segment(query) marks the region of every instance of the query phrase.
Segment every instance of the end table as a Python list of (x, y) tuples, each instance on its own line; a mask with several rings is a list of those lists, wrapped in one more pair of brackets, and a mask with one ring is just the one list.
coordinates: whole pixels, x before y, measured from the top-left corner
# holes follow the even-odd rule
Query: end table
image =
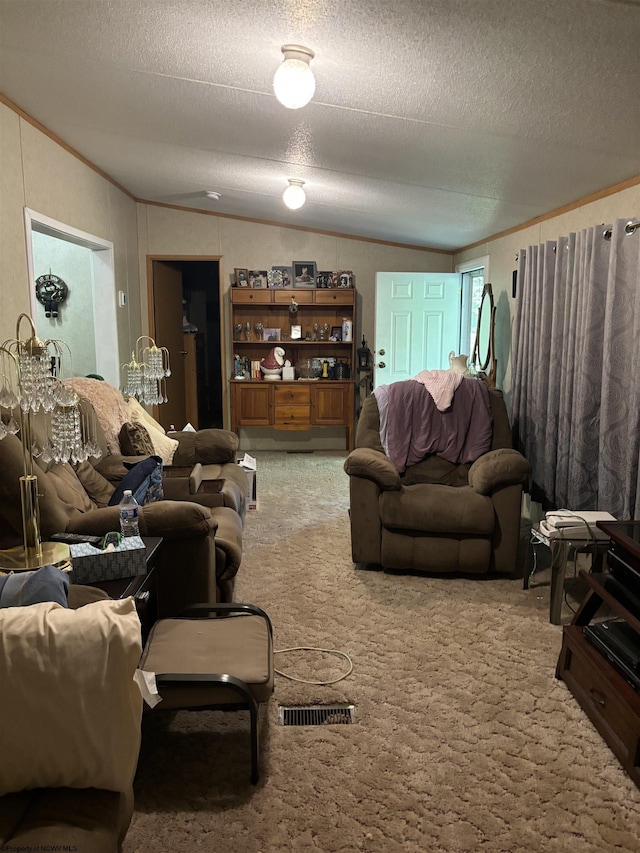
[[(580, 553), (592, 554), (592, 571), (601, 571), (604, 556), (610, 547), (610, 539), (585, 539), (553, 538), (546, 536), (537, 524), (531, 528), (531, 550), (528, 555), (524, 573), (523, 588), (528, 589), (535, 566), (535, 554), (534, 549), (539, 545), (547, 546), (551, 554), (550, 622), (557, 625), (561, 624), (561, 615), (567, 564), (570, 558)], [(532, 551), (534, 558), (533, 562), (530, 558)]]

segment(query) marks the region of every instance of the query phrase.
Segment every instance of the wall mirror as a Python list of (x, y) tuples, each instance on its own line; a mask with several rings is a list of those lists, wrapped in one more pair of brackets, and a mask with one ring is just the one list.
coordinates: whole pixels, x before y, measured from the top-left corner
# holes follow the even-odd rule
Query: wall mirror
[(496, 376), (495, 339), (495, 307), (491, 283), (485, 283), (478, 313), (476, 337), (473, 350), (472, 361), (478, 373), (484, 376), (490, 387), (494, 387)]

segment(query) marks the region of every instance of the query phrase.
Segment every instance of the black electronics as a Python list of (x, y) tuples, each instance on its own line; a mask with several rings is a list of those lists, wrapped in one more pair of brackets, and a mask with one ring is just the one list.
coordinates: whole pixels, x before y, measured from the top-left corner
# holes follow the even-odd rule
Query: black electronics
[(584, 626), (583, 631), (583, 636), (618, 669), (627, 681), (636, 691), (640, 692), (640, 635), (624, 622), (616, 620), (609, 620), (602, 622)]
[(50, 540), (67, 544), (76, 544), (87, 543), (95, 547), (99, 546), (103, 540), (103, 537), (94, 535), (84, 534), (64, 533), (64, 532), (50, 535)]
[(597, 522), (597, 527), (604, 531), (611, 539), (611, 548), (607, 556), (607, 565), (612, 576), (621, 584), (636, 598), (640, 599), (640, 540), (640, 521), (628, 521), (623, 522)]
[(616, 600), (634, 616), (640, 620), (640, 597), (632, 592), (627, 585), (611, 575), (603, 576), (603, 581), (604, 588), (614, 596)]

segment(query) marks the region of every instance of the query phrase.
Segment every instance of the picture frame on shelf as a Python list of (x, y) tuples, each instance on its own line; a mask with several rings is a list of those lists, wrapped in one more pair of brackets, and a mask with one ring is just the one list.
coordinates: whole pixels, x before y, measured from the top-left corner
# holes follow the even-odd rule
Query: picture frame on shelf
[(350, 270), (341, 270), (338, 274), (338, 288), (353, 288), (353, 272)]
[(279, 342), (281, 339), (281, 329), (273, 327), (265, 327), (263, 330), (263, 334), (262, 341), (270, 341)]
[(333, 273), (330, 271), (319, 271), (316, 276), (316, 287), (318, 288), (325, 289), (329, 287), (332, 277)]
[(249, 270), (248, 274), (249, 286), (255, 289), (267, 288), (267, 270)]
[(293, 271), (293, 286), (296, 288), (315, 288), (316, 284), (317, 268), (316, 262), (306, 261), (292, 261)]
[(328, 288), (333, 289), (339, 287), (339, 275), (337, 271), (332, 271), (330, 275), (330, 279), (328, 283)]
[(293, 271), (291, 266), (273, 266), (268, 274), (268, 287), (291, 288), (293, 284)]
[(300, 340), (302, 337), (302, 325), (291, 325), (291, 340)]
[(331, 326), (330, 340), (338, 342), (342, 340), (342, 326)]
[(240, 287), (249, 287), (248, 269), (236, 268), (234, 269), (235, 275), (235, 286)]

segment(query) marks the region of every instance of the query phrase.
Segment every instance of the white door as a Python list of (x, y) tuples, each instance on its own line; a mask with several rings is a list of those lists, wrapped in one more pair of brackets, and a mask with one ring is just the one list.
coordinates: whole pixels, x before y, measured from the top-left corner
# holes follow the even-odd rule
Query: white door
[(449, 365), (448, 357), (451, 350), (457, 351), (460, 343), (461, 293), (461, 276), (457, 273), (407, 273), (379, 272), (376, 276), (374, 379), (374, 387), (414, 377), (420, 370), (448, 369)]

